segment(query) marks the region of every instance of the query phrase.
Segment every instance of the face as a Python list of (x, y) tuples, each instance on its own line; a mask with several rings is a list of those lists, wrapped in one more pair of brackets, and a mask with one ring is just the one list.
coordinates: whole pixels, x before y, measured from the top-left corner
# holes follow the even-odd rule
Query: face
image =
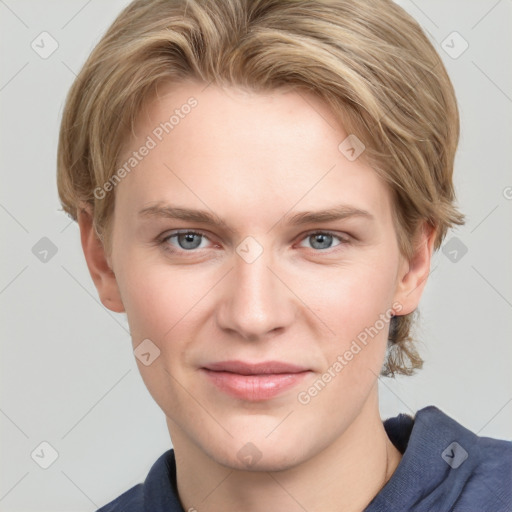
[(361, 156), (351, 162), (338, 147), (348, 136), (322, 101), (305, 93), (274, 91), (264, 95), (190, 82), (159, 89), (159, 96), (140, 113), (134, 136), (127, 144), (119, 164), (129, 170), (115, 189), (115, 209), (112, 224), (112, 251), (109, 257), (122, 304), (127, 314), (136, 353), (143, 354), (138, 364), (147, 388), (167, 416), (172, 440), (199, 450), (225, 466), (243, 469), (250, 460), (264, 470), (288, 468), (313, 456), (342, 437), (376, 393), (376, 383), (385, 354), (391, 310), (403, 315), (416, 306), (406, 302), (401, 282), (408, 265), (401, 259), (393, 223), (391, 193)]

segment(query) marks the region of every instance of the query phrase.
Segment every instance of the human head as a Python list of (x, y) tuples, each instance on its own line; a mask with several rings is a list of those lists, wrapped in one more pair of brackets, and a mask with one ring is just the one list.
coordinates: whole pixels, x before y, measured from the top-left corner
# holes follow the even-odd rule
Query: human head
[[(65, 211), (76, 219), (81, 208), (91, 207), (96, 231), (110, 250), (110, 224), (115, 206), (116, 186), (106, 191), (103, 184), (110, 183), (121, 165), (120, 155), (141, 110), (155, 95), (157, 86), (193, 78), (212, 84), (241, 86), (257, 93), (285, 88), (308, 91), (325, 101), (340, 120), (348, 134), (353, 134), (366, 146), (361, 156), (389, 186), (393, 195), (396, 232), (400, 249), (405, 258), (411, 256), (420, 224), (425, 221), (436, 230), (434, 248), (438, 249), (449, 227), (464, 220), (455, 208), (452, 178), (454, 157), (459, 135), (458, 111), (452, 86), (441, 59), (417, 23), (392, 1), (278, 1), (262, 0), (184, 1), (152, 0), (133, 2), (122, 12), (91, 54), (71, 89), (64, 112), (59, 141), (58, 174), (59, 193)], [(421, 365), (421, 360), (409, 342), (413, 313), (393, 318), (390, 333), (390, 352), (383, 373), (408, 373)]]

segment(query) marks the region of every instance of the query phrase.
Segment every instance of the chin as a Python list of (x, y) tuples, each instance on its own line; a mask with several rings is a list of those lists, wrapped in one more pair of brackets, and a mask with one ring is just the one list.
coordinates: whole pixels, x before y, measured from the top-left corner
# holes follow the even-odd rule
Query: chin
[(231, 470), (259, 472), (269, 472), (284, 471), (295, 467), (303, 462), (308, 458), (303, 442), (299, 440), (295, 441), (289, 437), (285, 443), (282, 437), (276, 436), (276, 439), (265, 439), (261, 440), (261, 434), (253, 437), (254, 441), (246, 441), (250, 436), (244, 436), (244, 440), (233, 439), (231, 443), (223, 443), (217, 448), (208, 448), (209, 455), (215, 462)]

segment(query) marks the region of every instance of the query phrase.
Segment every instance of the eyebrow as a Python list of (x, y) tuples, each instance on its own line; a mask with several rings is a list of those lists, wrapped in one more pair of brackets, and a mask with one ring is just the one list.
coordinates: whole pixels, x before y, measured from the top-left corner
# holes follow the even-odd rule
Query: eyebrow
[[(218, 226), (226, 226), (226, 223), (217, 215), (209, 211), (184, 208), (160, 203), (146, 207), (139, 211), (139, 216), (148, 218), (155, 217), (174, 219)], [(318, 211), (310, 211), (298, 212), (291, 216), (286, 215), (281, 218), (281, 220), (291, 225), (296, 226), (340, 220), (351, 217), (363, 217), (373, 221), (374, 216), (368, 211), (348, 205), (339, 205), (329, 209)]]

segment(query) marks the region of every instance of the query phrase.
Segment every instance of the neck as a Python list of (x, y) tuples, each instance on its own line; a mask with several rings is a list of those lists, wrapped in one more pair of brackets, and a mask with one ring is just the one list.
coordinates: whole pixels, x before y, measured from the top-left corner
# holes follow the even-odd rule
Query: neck
[(328, 510), (348, 512), (362, 511), (386, 484), (401, 460), (401, 455), (388, 438), (378, 411), (378, 398), (374, 392), (352, 424), (338, 439), (311, 458), (293, 467), (280, 471), (243, 471), (220, 465), (201, 450), (181, 431), (173, 424), (172, 433), (177, 469), (177, 487), (184, 511), (223, 512), (227, 510), (243, 510), (247, 512), (264, 512), (271, 510), (278, 512), (318, 512)]

